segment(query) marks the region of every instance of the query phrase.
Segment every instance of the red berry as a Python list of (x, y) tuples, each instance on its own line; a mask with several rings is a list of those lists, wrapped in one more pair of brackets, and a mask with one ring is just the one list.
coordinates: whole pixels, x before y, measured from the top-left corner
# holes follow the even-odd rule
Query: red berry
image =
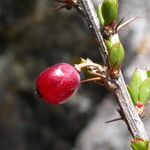
[(36, 89), (37, 93), (41, 96), (44, 101), (50, 104), (61, 104), (66, 102), (75, 94), (79, 87), (80, 81), (80, 76), (79, 74), (74, 67), (69, 64), (64, 63), (60, 63), (46, 69), (40, 73), (36, 80)]

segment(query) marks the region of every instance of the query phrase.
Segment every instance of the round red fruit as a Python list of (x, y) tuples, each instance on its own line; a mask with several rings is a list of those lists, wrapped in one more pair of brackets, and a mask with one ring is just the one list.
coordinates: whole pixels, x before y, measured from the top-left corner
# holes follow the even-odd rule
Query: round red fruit
[(60, 63), (46, 69), (40, 73), (36, 80), (36, 90), (40, 97), (46, 102), (50, 104), (61, 104), (66, 102), (75, 94), (79, 87), (80, 81), (80, 76), (79, 74), (74, 67), (69, 64), (65, 63)]

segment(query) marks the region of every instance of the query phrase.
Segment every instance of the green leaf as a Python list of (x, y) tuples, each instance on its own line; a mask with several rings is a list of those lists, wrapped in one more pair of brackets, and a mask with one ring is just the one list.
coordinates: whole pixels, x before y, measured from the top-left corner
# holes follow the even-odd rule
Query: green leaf
[(101, 8), (101, 4), (100, 4), (97, 9), (97, 14), (100, 22), (102, 26), (106, 23), (103, 22), (105, 22), (103, 16), (102, 15)]
[(150, 71), (147, 71), (147, 76), (150, 77)]
[(135, 150), (150, 150), (149, 147), (149, 141), (145, 141), (141, 139), (134, 139), (133, 141), (132, 139), (131, 145), (132, 149)]
[(108, 52), (109, 54), (113, 45), (113, 43), (109, 40), (105, 40), (105, 44), (107, 48)]
[(108, 39), (110, 40), (105, 40), (105, 42), (108, 52), (108, 59), (110, 67), (112, 67), (116, 69), (118, 69), (121, 65), (124, 59), (124, 49), (120, 41), (118, 34), (115, 34)]
[(130, 94), (132, 100), (134, 104), (135, 105), (136, 105), (139, 99), (138, 100), (139, 95), (138, 97), (139, 93), (139, 90), (142, 83), (147, 77), (147, 75), (146, 71), (140, 69), (136, 69), (132, 76), (131, 77), (130, 82), (128, 86), (128, 90)]
[(105, 25), (107, 25), (113, 23), (115, 20), (116, 22), (116, 20), (118, 16), (118, 0), (104, 0), (101, 7), (101, 11), (104, 21)]
[(148, 101), (149, 103), (150, 97), (150, 77), (146, 79), (142, 82), (142, 83), (139, 90), (139, 96), (138, 94), (139, 98), (139, 101), (143, 103), (145, 105), (147, 105)]
[[(131, 98), (134, 105), (136, 105), (138, 101), (138, 98), (137, 99), (134, 98), (134, 93), (132, 92), (132, 88), (130, 86), (127, 86), (128, 92), (129, 92)], [(138, 96), (137, 96), (138, 97)]]
[(108, 56), (109, 65), (114, 68), (116, 68), (116, 69), (120, 67), (124, 59), (124, 49), (121, 43), (118, 43), (114, 44), (111, 48), (108, 53), (109, 53)]
[(111, 36), (110, 37), (108, 40), (105, 40), (106, 48), (107, 46), (108, 53), (110, 53), (113, 46), (114, 45), (121, 42), (120, 41), (118, 34), (114, 34)]

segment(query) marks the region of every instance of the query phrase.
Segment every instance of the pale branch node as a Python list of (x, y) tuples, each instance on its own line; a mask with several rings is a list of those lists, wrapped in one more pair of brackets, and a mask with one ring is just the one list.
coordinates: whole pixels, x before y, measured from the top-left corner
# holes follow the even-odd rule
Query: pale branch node
[[(113, 90), (113, 94), (114, 94), (120, 107), (120, 109), (122, 114), (121, 114), (124, 118), (124, 120), (131, 134), (134, 138), (140, 138), (144, 140), (148, 140), (148, 137), (141, 119), (136, 111), (134, 106), (132, 102), (129, 94), (123, 77), (121, 71), (118, 79), (111, 79), (117, 86), (116, 90)], [(101, 56), (102, 56), (104, 64), (108, 65), (107, 64), (107, 50), (104, 42), (103, 37), (101, 33), (101, 26), (98, 19), (94, 6), (91, 0), (80, 0), (83, 7), (85, 13), (86, 19), (93, 33), (94, 33), (99, 46)]]

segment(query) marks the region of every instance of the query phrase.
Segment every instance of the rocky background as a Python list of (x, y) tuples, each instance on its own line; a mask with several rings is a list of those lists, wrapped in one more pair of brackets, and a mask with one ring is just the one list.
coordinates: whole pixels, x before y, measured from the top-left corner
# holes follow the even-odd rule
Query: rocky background
[[(129, 144), (130, 136), (123, 121), (116, 122), (109, 124), (105, 124), (105, 121), (118, 117), (116, 110), (117, 106), (113, 96), (108, 93), (104, 88), (91, 84), (87, 84), (81, 85), (80, 89), (71, 102), (58, 106), (54, 106), (48, 105), (42, 102), (35, 92), (35, 80), (37, 75), (45, 68), (56, 63), (63, 62), (74, 63), (80, 57), (89, 58), (96, 62), (100, 62), (101, 60), (97, 46), (95, 41), (85, 22), (78, 13), (74, 10), (69, 11), (65, 10), (61, 10), (57, 12), (51, 10), (60, 4), (50, 0), (0, 0), (0, 150), (89, 150), (130, 150)], [(123, 70), (126, 81), (128, 81), (135, 68), (139, 67), (145, 69), (150, 69), (150, 31), (149, 27), (150, 23), (150, 2), (146, 1), (136, 0), (132, 1), (128, 0), (124, 1), (120, 0), (120, 18), (125, 16), (129, 18), (140, 15), (139, 19), (121, 31), (121, 39), (126, 50), (126, 59), (124, 63)], [(150, 118), (146, 117), (143, 121), (150, 137)], [(99, 2), (95, 1), (95, 5)]]

